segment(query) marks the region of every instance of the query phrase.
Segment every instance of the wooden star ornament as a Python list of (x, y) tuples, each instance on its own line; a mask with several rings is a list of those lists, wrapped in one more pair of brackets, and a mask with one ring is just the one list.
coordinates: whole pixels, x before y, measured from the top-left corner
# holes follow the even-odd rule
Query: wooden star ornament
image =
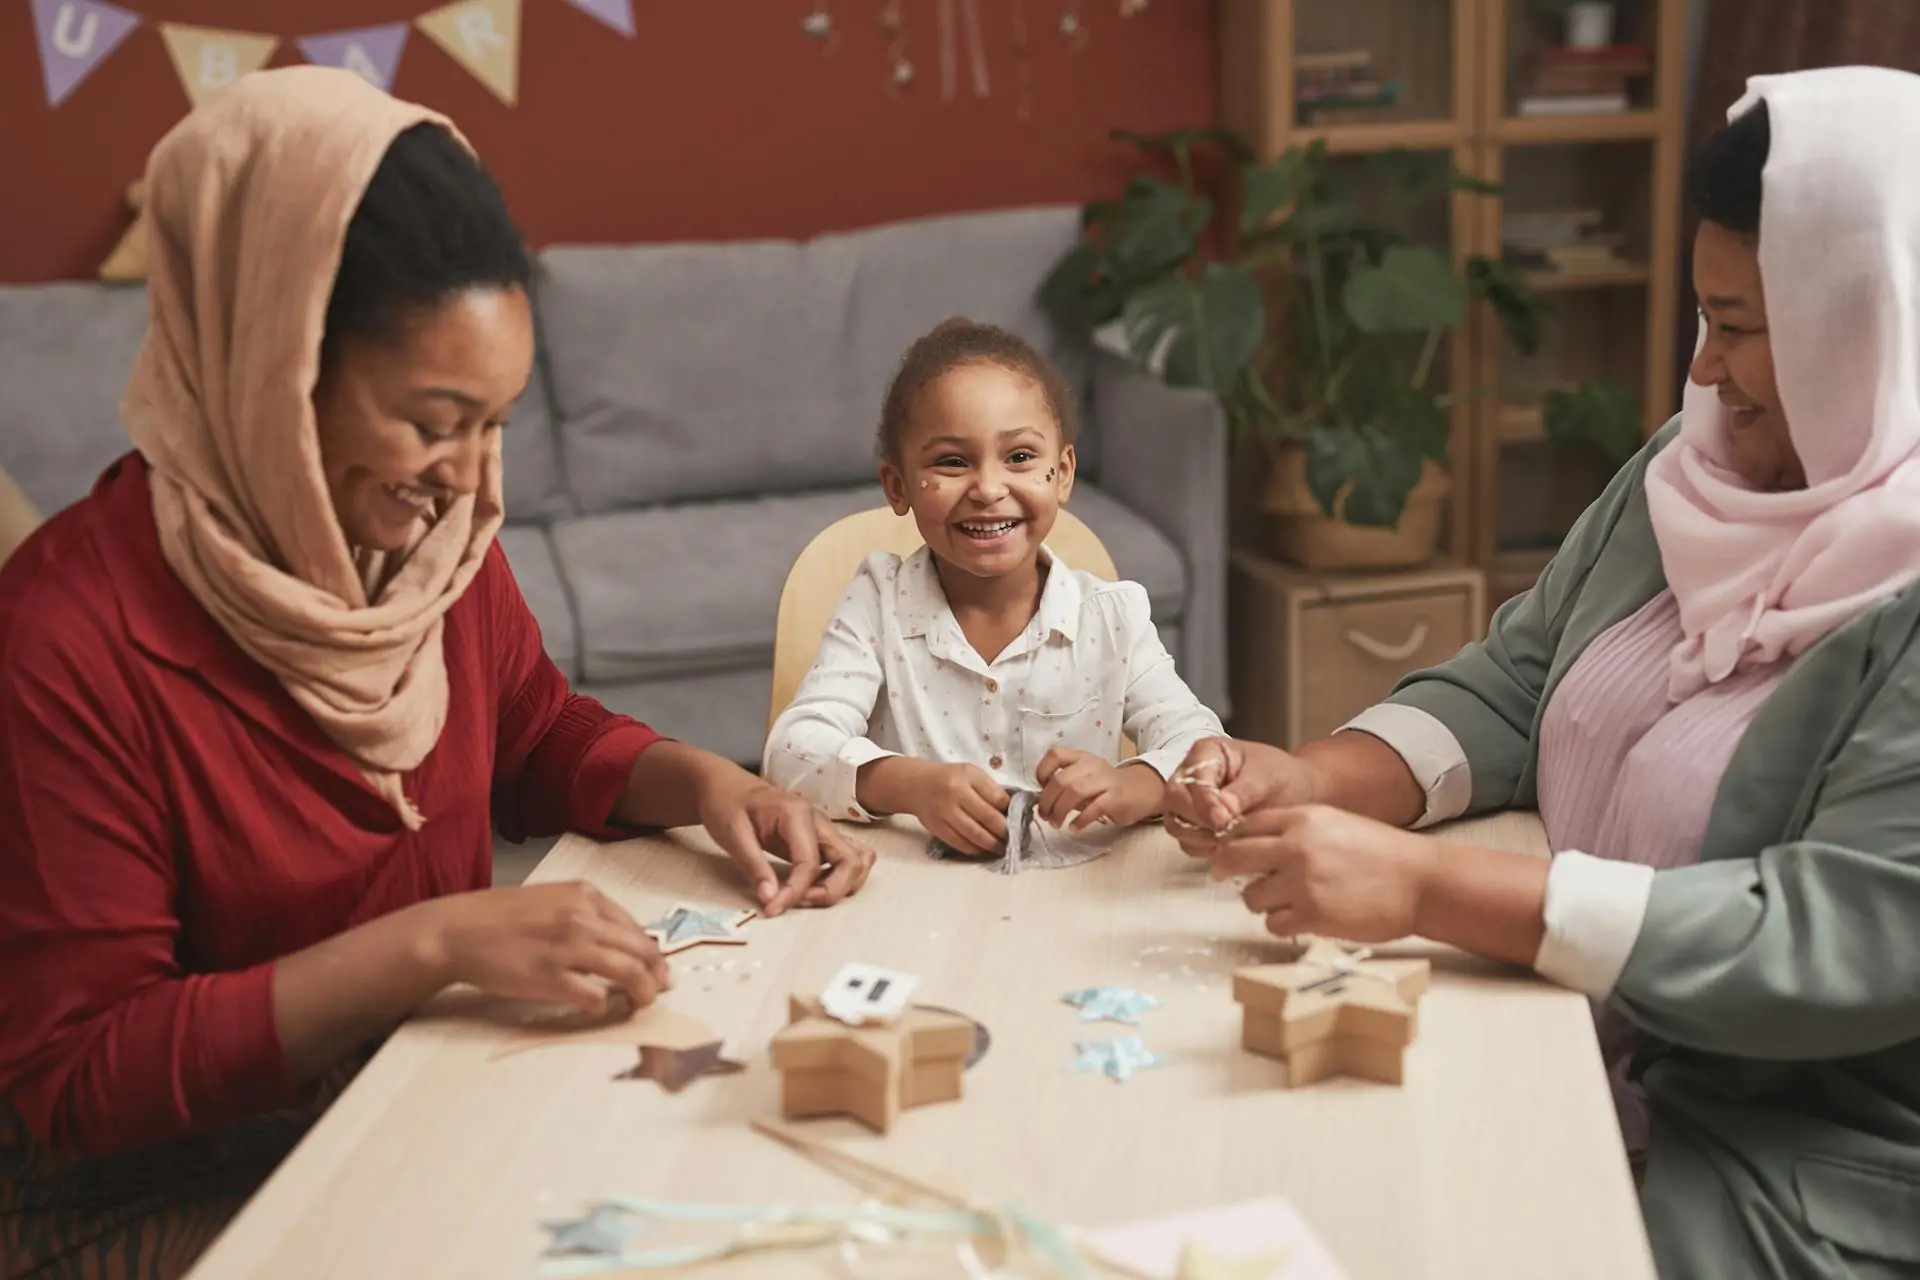
[(1243, 1009), (1243, 1048), (1283, 1060), (1287, 1065), (1287, 1086), (1296, 1087), (1337, 1075), (1355, 1076), (1395, 1085), (1403, 1083), (1405, 1050), (1417, 1033), (1417, 1002), (1430, 985), (1430, 962), (1423, 960), (1371, 960), (1369, 951), (1350, 952), (1332, 941), (1314, 940), (1296, 963), (1245, 968), (1234, 975), (1233, 998)]
[(833, 1114), (847, 1114), (881, 1133), (888, 1132), (902, 1110), (961, 1098), (965, 1065), (975, 1046), (976, 1030), (972, 1020), (946, 1011), (913, 1005), (892, 1022), (851, 1026), (826, 1014), (815, 1000), (791, 998), (789, 1025), (774, 1037), (770, 1048), (774, 1067), (782, 1074), (782, 1113), (790, 1119)]
[(736, 1074), (745, 1070), (745, 1063), (725, 1058), (722, 1054), (722, 1041), (715, 1040), (685, 1048), (648, 1044), (640, 1044), (638, 1065), (616, 1076), (616, 1080), (652, 1079), (669, 1093), (677, 1093), (694, 1080), (703, 1076)]

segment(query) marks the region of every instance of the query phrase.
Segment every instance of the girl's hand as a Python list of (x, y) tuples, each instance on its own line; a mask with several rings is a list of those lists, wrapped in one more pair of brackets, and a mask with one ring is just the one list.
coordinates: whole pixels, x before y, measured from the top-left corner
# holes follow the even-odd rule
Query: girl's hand
[(1315, 803), (1320, 789), (1318, 777), (1309, 763), (1275, 746), (1226, 738), (1212, 738), (1196, 743), (1167, 786), (1165, 800), (1168, 830), (1187, 854), (1201, 858), (1245, 816), (1265, 808), (1282, 808)]
[[(763, 915), (773, 917), (796, 905), (830, 906), (858, 890), (869, 876), (876, 857), (871, 847), (848, 836), (821, 812), (795, 793), (774, 787), (744, 771), (716, 772), (702, 779), (696, 801), (702, 824), (716, 843), (748, 877)], [(785, 859), (791, 865), (785, 886), (781, 886), (768, 854)]]
[(1214, 842), (1206, 854), (1214, 877), (1257, 876), (1242, 894), (1248, 908), (1265, 916), (1267, 929), (1279, 937), (1313, 934), (1366, 943), (1390, 941), (1417, 933), (1425, 897), (1439, 861), (1440, 842), (1330, 806), (1312, 805), (1265, 809), (1245, 815), (1234, 834)]
[(1035, 773), (1043, 788), (1038, 803), (1039, 817), (1059, 829), (1072, 814), (1078, 814), (1070, 829), (1079, 833), (1103, 818), (1117, 826), (1130, 826), (1145, 820), (1161, 808), (1166, 789), (1163, 781), (1150, 766), (1137, 763), (1118, 768), (1095, 755), (1072, 748), (1057, 747), (1046, 752)]
[(913, 814), (933, 836), (958, 853), (985, 856), (1004, 848), (1007, 837), (1006, 811), (1011, 800), (1007, 792), (985, 771), (972, 764), (941, 765), (923, 762), (925, 769), (924, 780), (915, 782)]
[(429, 968), (443, 985), (462, 981), (494, 995), (573, 1005), (592, 1016), (608, 1012), (615, 990), (623, 993), (635, 1009), (645, 1007), (671, 985), (667, 963), (654, 939), (621, 907), (589, 883), (573, 882), (497, 888), (437, 898), (411, 909), (418, 913), (419, 945)]

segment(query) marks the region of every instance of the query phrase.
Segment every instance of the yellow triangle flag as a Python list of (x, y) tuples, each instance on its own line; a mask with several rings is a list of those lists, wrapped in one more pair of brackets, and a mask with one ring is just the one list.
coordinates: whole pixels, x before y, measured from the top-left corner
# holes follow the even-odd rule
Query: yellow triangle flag
[(414, 24), (510, 107), (516, 100), (521, 11), (521, 0), (460, 0), (419, 16)]
[(240, 77), (263, 67), (269, 59), (278, 43), (277, 37), (240, 31), (161, 23), (160, 30), (174, 65), (191, 103), (196, 106)]

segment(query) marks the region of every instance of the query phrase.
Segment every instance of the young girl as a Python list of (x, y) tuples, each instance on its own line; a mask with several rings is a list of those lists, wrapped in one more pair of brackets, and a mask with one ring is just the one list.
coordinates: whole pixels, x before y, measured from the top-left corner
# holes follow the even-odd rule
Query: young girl
[[(858, 819), (909, 813), (955, 852), (985, 855), (1004, 847), (1011, 790), (1039, 792), (1036, 813), (1054, 826), (1130, 825), (1159, 813), (1167, 779), (1194, 742), (1224, 733), (1218, 719), (1184, 685), (1150, 621), (1147, 594), (1137, 583), (1108, 583), (1067, 565), (1043, 545), (1073, 486), (1075, 466), (1073, 401), (1056, 370), (1026, 342), (1002, 329), (957, 318), (946, 321), (909, 348), (886, 395), (879, 432), (881, 480), (893, 511), (913, 514), (926, 546), (905, 558), (879, 551), (869, 556), (831, 618), (814, 665), (769, 735), (763, 769), (768, 780), (797, 791), (835, 816)], [(1137, 758), (1118, 761), (1123, 733), (1139, 745)]]

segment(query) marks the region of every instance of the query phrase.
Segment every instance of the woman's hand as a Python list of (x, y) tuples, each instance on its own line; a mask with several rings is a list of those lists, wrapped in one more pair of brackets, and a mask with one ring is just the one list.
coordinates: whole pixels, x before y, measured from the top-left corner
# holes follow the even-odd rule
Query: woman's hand
[[(708, 771), (697, 784), (696, 803), (702, 826), (747, 877), (766, 917), (776, 916), (795, 905), (828, 906), (857, 891), (867, 879), (876, 858), (872, 848), (848, 836), (825, 815), (795, 793), (775, 787), (740, 769)], [(782, 887), (768, 857), (770, 853), (791, 864), (786, 884)]]
[(419, 945), (440, 985), (463, 982), (495, 995), (574, 1005), (592, 1016), (607, 1013), (615, 991), (623, 993), (635, 1009), (644, 1007), (671, 985), (667, 963), (657, 944), (625, 910), (589, 883), (571, 882), (488, 889), (431, 900), (416, 906)]
[(1038, 803), (1039, 817), (1059, 829), (1071, 815), (1078, 814), (1071, 829), (1078, 833), (1103, 818), (1117, 826), (1131, 826), (1148, 818), (1161, 808), (1167, 787), (1152, 767), (1136, 762), (1118, 768), (1096, 755), (1071, 748), (1057, 747), (1046, 752), (1035, 773), (1042, 788)]
[(1205, 854), (1215, 877), (1256, 877), (1242, 894), (1248, 908), (1265, 916), (1268, 931), (1283, 937), (1312, 934), (1365, 943), (1390, 941), (1419, 932), (1425, 899), (1440, 861), (1440, 842), (1330, 806), (1309, 805), (1248, 812), (1232, 835), (1212, 842)]
[(1312, 764), (1280, 748), (1261, 743), (1213, 737), (1196, 743), (1166, 788), (1165, 803), (1169, 831), (1189, 856), (1206, 856), (1222, 834), (1230, 832), (1246, 816), (1260, 810), (1313, 804), (1320, 798), (1321, 780)]

